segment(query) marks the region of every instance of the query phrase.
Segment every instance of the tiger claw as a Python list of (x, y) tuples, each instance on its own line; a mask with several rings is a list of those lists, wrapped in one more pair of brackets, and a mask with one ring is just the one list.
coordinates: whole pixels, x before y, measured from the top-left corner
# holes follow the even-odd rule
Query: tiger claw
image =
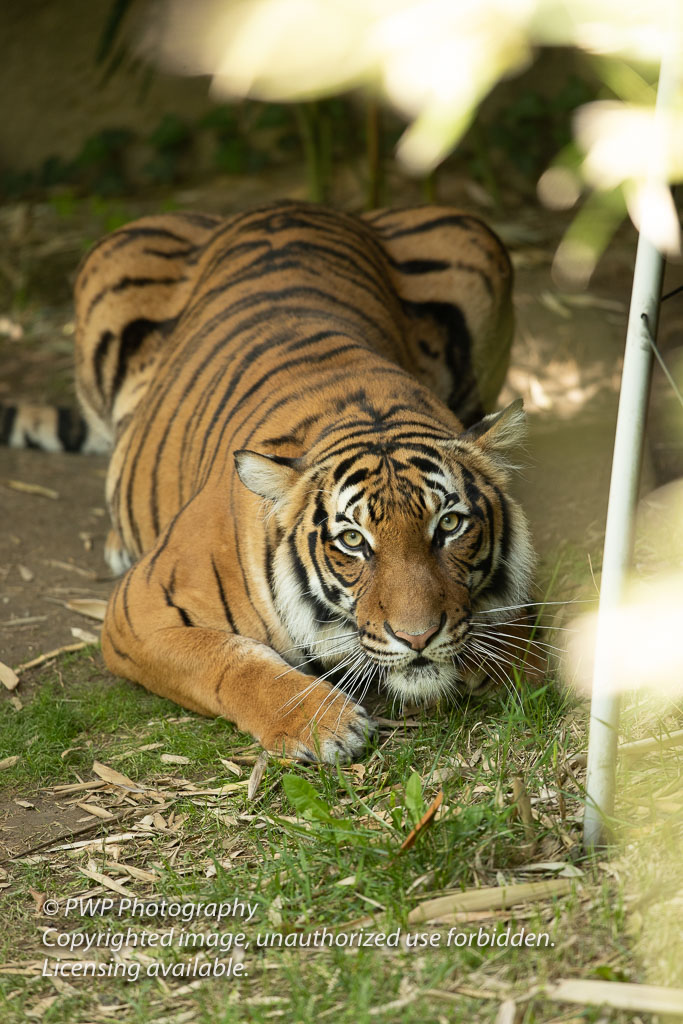
[(281, 734), (275, 741), (274, 749), (280, 754), (284, 751), (286, 756), (308, 763), (343, 764), (357, 760), (377, 733), (377, 725), (360, 705), (349, 705), (344, 711), (336, 728), (332, 730), (323, 722), (315, 722), (307, 725), (304, 738)]

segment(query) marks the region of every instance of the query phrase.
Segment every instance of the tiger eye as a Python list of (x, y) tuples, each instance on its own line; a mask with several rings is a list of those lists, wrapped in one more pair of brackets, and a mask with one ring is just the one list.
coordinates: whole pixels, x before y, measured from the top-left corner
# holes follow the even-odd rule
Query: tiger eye
[(451, 512), (442, 516), (439, 522), (439, 528), (445, 532), (454, 532), (460, 524), (461, 520), (458, 514)]
[(362, 546), (364, 538), (360, 532), (355, 530), (346, 530), (341, 535), (341, 539), (346, 546), (350, 548), (358, 548)]

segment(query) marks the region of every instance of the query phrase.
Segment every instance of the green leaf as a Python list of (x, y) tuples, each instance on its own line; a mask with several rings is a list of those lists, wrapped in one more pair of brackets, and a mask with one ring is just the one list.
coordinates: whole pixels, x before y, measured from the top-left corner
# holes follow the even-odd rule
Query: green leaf
[(282, 783), (286, 796), (297, 812), (310, 820), (315, 820), (329, 822), (332, 818), (329, 806), (317, 793), (313, 786), (307, 781), (293, 774), (283, 776)]
[(418, 772), (413, 772), (406, 785), (405, 796), (405, 805), (409, 813), (411, 819), (414, 825), (420, 820), (424, 813), (424, 802), (422, 792), (422, 783)]
[(342, 831), (348, 831), (352, 827), (350, 822), (336, 818), (332, 815), (329, 805), (317, 793), (314, 787), (307, 781), (293, 774), (283, 776), (282, 782), (285, 793), (289, 801), (300, 815), (310, 821), (332, 826)]

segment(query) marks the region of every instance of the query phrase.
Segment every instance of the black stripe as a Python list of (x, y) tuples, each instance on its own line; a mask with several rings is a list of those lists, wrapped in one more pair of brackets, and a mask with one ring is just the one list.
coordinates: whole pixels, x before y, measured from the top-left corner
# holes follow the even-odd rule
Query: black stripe
[(393, 267), (402, 273), (410, 276), (448, 270), (452, 265), (450, 261), (431, 259), (411, 259), (404, 261), (399, 261), (395, 260), (388, 254), (389, 261)]
[(175, 589), (175, 579), (176, 567), (174, 567), (168, 587), (162, 583), (160, 584), (165, 597), (167, 606), (175, 609), (178, 613), (184, 626), (192, 628), (194, 624), (188, 612), (173, 600), (173, 593)]
[(144, 247), (142, 251), (145, 255), (149, 255), (157, 258), (170, 260), (177, 259), (186, 259), (197, 251), (198, 246), (192, 245), (184, 248), (167, 251)]
[(85, 421), (75, 410), (58, 407), (57, 412), (57, 431), (58, 437), (65, 451), (80, 451), (87, 436), (87, 425)]
[(110, 242), (108, 256), (119, 249), (137, 241), (142, 238), (151, 238), (166, 239), (183, 244), (187, 244), (188, 239), (166, 228), (154, 226), (142, 226), (133, 224), (129, 226), (123, 226), (117, 231), (115, 236), (109, 236), (108, 241)]
[(119, 658), (130, 662), (135, 665), (138, 664), (133, 657), (118, 647), (111, 638), (111, 630), (109, 630), (107, 636), (108, 642), (112, 649)]
[(122, 582), (121, 593), (121, 602), (125, 618), (129, 629), (135, 639), (139, 640), (140, 638), (133, 624), (128, 601), (128, 592), (132, 578), (132, 574), (130, 570), (124, 578)]
[(103, 373), (104, 363), (111, 343), (115, 338), (114, 333), (110, 330), (106, 330), (101, 333), (93, 354), (93, 364), (96, 386), (101, 398), (105, 400), (105, 395), (103, 387)]
[[(478, 228), (484, 226), (482, 221), (470, 215), (447, 214), (435, 217), (419, 224), (406, 227), (400, 227), (394, 230), (383, 228), (379, 223), (374, 224), (381, 238), (386, 239), (391, 239), (428, 232), (436, 228), (445, 227), (468, 227), (474, 225)], [(390, 211), (393, 213), (401, 211)]]
[(238, 633), (237, 629), (228, 604), (222, 581), (215, 562), (213, 555), (211, 555), (211, 564), (218, 590), (224, 614), (226, 619), (234, 633)]
[(409, 462), (419, 470), (426, 474), (442, 474), (443, 470), (441, 465), (423, 456), (409, 456)]
[(16, 418), (17, 412), (16, 406), (9, 406), (0, 403), (0, 443), (7, 445), (10, 439)]
[(132, 288), (145, 288), (169, 285), (176, 285), (184, 280), (183, 275), (171, 277), (133, 277), (125, 276), (112, 285), (107, 285), (92, 298), (82, 319), (86, 322), (90, 318), (95, 307), (110, 293), (117, 293)]
[(127, 323), (121, 333), (116, 370), (112, 386), (112, 398), (116, 396), (125, 378), (130, 360), (139, 350), (146, 338), (153, 332), (158, 331), (164, 336), (170, 333), (177, 323), (177, 317), (157, 321), (141, 317)]

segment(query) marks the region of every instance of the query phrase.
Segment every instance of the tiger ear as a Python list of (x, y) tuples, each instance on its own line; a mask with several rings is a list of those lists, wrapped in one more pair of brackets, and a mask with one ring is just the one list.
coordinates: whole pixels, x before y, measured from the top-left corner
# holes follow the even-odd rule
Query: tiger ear
[(510, 458), (514, 451), (524, 445), (527, 434), (527, 425), (522, 398), (514, 401), (502, 411), (488, 415), (463, 432), (458, 439), (472, 441), (488, 456), (502, 468), (507, 469), (517, 468)]
[(292, 488), (299, 476), (299, 459), (262, 454), (246, 449), (235, 451), (234, 455), (237, 472), (242, 483), (251, 491), (269, 500), (281, 500)]

